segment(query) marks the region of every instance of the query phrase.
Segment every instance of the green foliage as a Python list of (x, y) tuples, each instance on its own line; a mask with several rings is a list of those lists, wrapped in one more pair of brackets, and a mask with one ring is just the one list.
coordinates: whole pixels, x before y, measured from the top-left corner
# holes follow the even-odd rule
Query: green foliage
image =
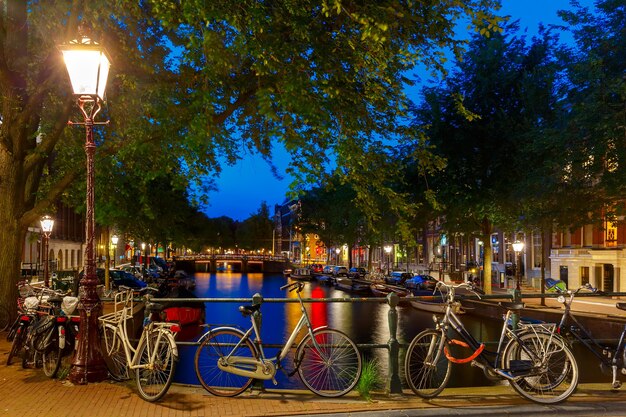
[(371, 401), (371, 392), (377, 388), (379, 388), (382, 382), (379, 370), (379, 365), (376, 359), (363, 361), (362, 372), (356, 387), (357, 391), (361, 397), (368, 401)]

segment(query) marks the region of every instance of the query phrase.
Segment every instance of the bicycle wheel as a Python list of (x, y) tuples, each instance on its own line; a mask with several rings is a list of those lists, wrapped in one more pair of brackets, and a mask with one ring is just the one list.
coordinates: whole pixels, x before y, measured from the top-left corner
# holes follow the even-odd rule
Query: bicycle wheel
[(12, 324), (8, 326), (7, 331), (6, 339), (8, 342), (12, 342), (17, 332), (17, 331), (20, 327), (21, 317), (22, 313), (18, 313), (17, 317), (15, 319)]
[(334, 329), (318, 329), (313, 332), (314, 341), (310, 334), (304, 338), (296, 350), (296, 364), (301, 380), (310, 390), (318, 395), (326, 397), (338, 397), (344, 395), (355, 387), (361, 374), (362, 364), (360, 355), (356, 345), (346, 334)]
[(117, 328), (110, 325), (104, 325), (101, 331), (101, 348), (105, 364), (112, 379), (117, 381), (121, 381), (130, 379), (128, 364), (124, 349), (123, 341), (117, 332)]
[(6, 366), (11, 365), (13, 357), (16, 357), (25, 344), (26, 338), (26, 327), (18, 327), (14, 339), (13, 339), (11, 348), (7, 357)]
[(442, 333), (436, 330), (429, 329), (418, 334), (412, 341), (407, 350), (405, 361), (405, 373), (407, 382), (409, 386), (415, 394), (423, 398), (432, 398), (440, 394), (447, 385), (451, 372), (451, 363), (446, 357), (443, 351), (444, 345), (441, 343)]
[[(208, 392), (216, 396), (229, 397), (238, 395), (247, 389), (253, 381), (253, 377), (237, 375), (218, 368), (218, 363), (222, 363), (226, 368), (225, 359), (226, 355), (258, 359), (258, 353), (249, 338), (242, 342), (243, 333), (233, 328), (226, 328), (209, 333), (196, 351), (194, 362), (196, 374), (199, 381)], [(256, 364), (238, 364), (237, 369), (256, 371)], [(237, 349), (233, 350), (237, 344)]]
[(42, 364), (43, 370), (45, 375), (51, 378), (55, 377), (59, 369), (61, 362), (62, 354), (61, 350), (59, 346), (57, 329), (52, 337), (50, 344), (45, 350), (42, 354)]
[(504, 349), (502, 367), (518, 377), (509, 381), (510, 385), (523, 397), (539, 404), (555, 404), (566, 400), (577, 388), (579, 375), (576, 361), (572, 352), (560, 336), (547, 333), (539, 333), (529, 332), (519, 336), (519, 341), (512, 338)]
[(158, 330), (152, 330), (146, 337), (138, 347), (137, 352), (139, 359), (137, 365), (141, 366), (135, 370), (135, 378), (137, 387), (140, 395), (144, 400), (152, 402), (158, 400), (166, 394), (172, 382), (175, 371), (178, 358), (177, 351), (174, 339), (168, 331)]

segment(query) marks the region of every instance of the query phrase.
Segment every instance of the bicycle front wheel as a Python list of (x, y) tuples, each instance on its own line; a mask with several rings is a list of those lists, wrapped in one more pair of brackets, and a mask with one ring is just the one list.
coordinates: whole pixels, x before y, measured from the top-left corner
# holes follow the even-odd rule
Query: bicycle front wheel
[[(226, 357), (241, 357), (258, 359), (257, 351), (249, 339), (242, 341), (243, 333), (235, 329), (225, 328), (209, 333), (198, 348), (196, 352), (194, 361), (196, 374), (199, 381), (208, 392), (216, 396), (231, 397), (238, 395), (244, 391), (251, 385), (253, 378), (249, 376), (238, 375), (227, 371)], [(237, 363), (236, 368), (240, 370), (254, 372), (257, 368), (256, 364), (249, 364)], [(224, 370), (217, 366), (221, 363)]]
[(137, 387), (140, 395), (144, 400), (152, 402), (160, 399), (166, 394), (172, 382), (178, 360), (177, 351), (174, 339), (168, 331), (158, 330), (154, 330), (149, 333), (138, 348), (137, 353), (139, 357), (138, 367), (135, 375)]
[(124, 349), (124, 343), (121, 337), (117, 332), (117, 328), (110, 325), (104, 325), (101, 331), (101, 350), (103, 354), (104, 361), (111, 378), (116, 381), (121, 381), (130, 379), (128, 364)]
[(309, 334), (304, 338), (296, 350), (296, 364), (301, 380), (310, 390), (318, 395), (326, 397), (338, 397), (344, 395), (355, 387), (361, 375), (362, 365), (361, 357), (356, 345), (346, 334), (334, 329), (320, 329), (313, 332), (314, 340)]
[(577, 388), (579, 375), (576, 361), (572, 352), (560, 336), (547, 333), (528, 332), (519, 336), (519, 340), (511, 339), (504, 350), (502, 367), (518, 377), (509, 381), (510, 385), (523, 397), (540, 404), (555, 404), (566, 400)]
[(55, 329), (49, 346), (43, 351), (42, 356), (42, 365), (44, 374), (50, 378), (54, 378), (58, 371), (61, 361), (62, 353), (59, 344), (57, 329)]
[(442, 333), (436, 330), (429, 329), (418, 334), (412, 341), (407, 350), (405, 361), (405, 373), (407, 382), (409, 386), (415, 394), (423, 398), (432, 398), (440, 394), (447, 385), (451, 372), (451, 364), (446, 357), (443, 351)]

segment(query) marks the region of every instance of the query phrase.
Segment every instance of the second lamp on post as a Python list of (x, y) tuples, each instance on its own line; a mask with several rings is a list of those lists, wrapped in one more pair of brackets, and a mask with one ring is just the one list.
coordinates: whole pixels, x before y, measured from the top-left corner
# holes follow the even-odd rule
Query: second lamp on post
[(108, 375), (100, 347), (98, 329), (98, 318), (102, 312), (102, 304), (97, 293), (98, 278), (96, 273), (95, 240), (95, 172), (94, 163), (96, 148), (93, 129), (95, 125), (104, 123), (95, 122), (94, 118), (101, 111), (110, 65), (110, 60), (102, 47), (87, 36), (83, 29), (80, 38), (60, 47), (79, 108), (84, 118), (84, 122), (72, 123), (85, 126), (86, 137), (85, 142), (86, 166), (86, 238), (84, 275), (80, 282), (79, 295), (80, 327), (76, 352), (68, 380), (75, 384), (104, 381)]
[(44, 283), (45, 287), (49, 287), (49, 265), (48, 248), (49, 240), (54, 224), (54, 219), (47, 215), (42, 218), (40, 222), (43, 236), (43, 255), (44, 277)]

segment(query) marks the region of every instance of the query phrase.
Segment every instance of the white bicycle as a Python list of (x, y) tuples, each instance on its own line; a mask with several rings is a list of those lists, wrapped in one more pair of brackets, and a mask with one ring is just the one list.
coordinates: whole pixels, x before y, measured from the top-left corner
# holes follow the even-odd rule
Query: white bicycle
[(325, 397), (339, 397), (350, 391), (357, 383), (361, 374), (362, 366), (361, 357), (355, 343), (343, 332), (325, 327), (313, 328), (300, 295), (305, 284), (300, 281), (282, 286), (281, 290), (295, 291), (301, 308), (301, 318), (294, 328), (289, 338), (275, 359), (266, 359), (258, 327), (252, 315), (260, 309), (260, 304), (239, 307), (240, 312), (251, 319), (252, 326), (245, 332), (235, 327), (220, 327), (212, 329), (201, 338), (195, 357), (195, 368), (198, 379), (206, 390), (216, 396), (235, 396), (246, 390), (252, 383), (254, 379), (271, 380), (276, 384), (275, 376), (278, 369), (283, 369), (281, 361), (287, 357), (301, 330), (306, 329), (306, 333), (296, 348), (294, 359), (295, 368), (288, 376), (298, 373), (302, 381), (312, 392)]
[(139, 293), (144, 293), (145, 307), (145, 315), (142, 333), (136, 348), (131, 344), (128, 334), (127, 321), (133, 318), (134, 308), (133, 289), (120, 285), (119, 290), (114, 296), (115, 307), (114, 312), (99, 317), (101, 325), (101, 343), (105, 361), (111, 378), (118, 381), (130, 379), (130, 372), (134, 370), (134, 377), (140, 396), (147, 401), (157, 401), (166, 394), (172, 382), (178, 358), (178, 353), (174, 335), (180, 330), (179, 324), (154, 321), (151, 316), (159, 313), (162, 309), (161, 305), (150, 302), (150, 291), (158, 292), (158, 290), (150, 287), (143, 288)]

